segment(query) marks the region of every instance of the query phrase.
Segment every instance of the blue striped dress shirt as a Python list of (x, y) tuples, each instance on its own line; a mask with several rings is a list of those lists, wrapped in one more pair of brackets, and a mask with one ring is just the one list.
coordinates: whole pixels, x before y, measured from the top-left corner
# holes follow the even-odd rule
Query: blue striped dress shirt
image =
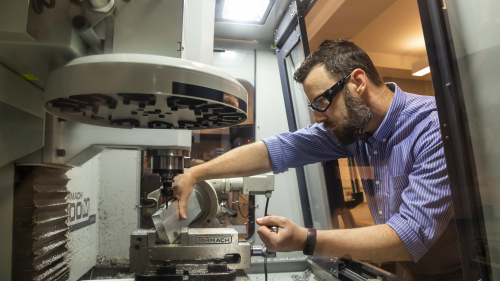
[(271, 156), (274, 173), (281, 173), (288, 169), (322, 161), (351, 157), (356, 160), (371, 214), (376, 224), (387, 224), (395, 230), (413, 257), (413, 261), (403, 263), (416, 273), (427, 274), (440, 274), (455, 271), (461, 267), (457, 233), (451, 197), (450, 185), (448, 177), (436, 105), (434, 97), (417, 95), (404, 92), (394, 83), (386, 83), (395, 94), (389, 110), (377, 131), (365, 142), (359, 140), (352, 144), (344, 147), (340, 146), (331, 132), (317, 123), (291, 133), (286, 133), (263, 139)]

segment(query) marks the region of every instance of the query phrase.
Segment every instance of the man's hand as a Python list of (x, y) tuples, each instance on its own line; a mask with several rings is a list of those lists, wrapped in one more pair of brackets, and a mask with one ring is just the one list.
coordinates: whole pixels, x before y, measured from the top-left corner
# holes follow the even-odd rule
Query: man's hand
[(180, 215), (182, 219), (187, 219), (187, 207), (188, 199), (191, 194), (193, 190), (194, 185), (197, 183), (195, 178), (188, 172), (186, 170), (186, 173), (177, 175), (174, 179), (172, 186), (174, 197), (178, 199), (179, 203)]
[[(206, 180), (211, 179), (243, 177), (264, 173), (272, 171), (272, 163), (266, 145), (261, 141), (234, 149), (212, 160), (200, 165), (190, 168), (181, 174), (174, 178), (172, 188), (174, 191), (174, 195), (179, 201), (180, 212), (181, 218), (186, 219), (187, 205), (187, 201), (196, 183)], [(240, 160), (245, 158), (245, 162)]]
[[(272, 252), (282, 252), (301, 251), (304, 249), (307, 237), (307, 229), (300, 227), (291, 221), (283, 217), (273, 216), (267, 216), (267, 217), (256, 219), (257, 224), (262, 226), (258, 228), (257, 232), (269, 251)], [(278, 233), (271, 232), (268, 226), (276, 226), (279, 228)]]

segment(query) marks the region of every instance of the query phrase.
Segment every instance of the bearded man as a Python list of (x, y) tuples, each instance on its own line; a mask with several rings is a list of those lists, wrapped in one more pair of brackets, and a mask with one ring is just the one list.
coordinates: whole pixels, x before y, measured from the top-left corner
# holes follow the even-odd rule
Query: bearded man
[[(384, 84), (369, 56), (360, 48), (348, 40), (341, 39), (325, 42), (307, 57), (295, 74), (294, 79), (301, 84), (313, 110), (316, 123), (292, 133), (283, 133), (231, 151), (209, 162), (192, 168), (175, 178), (173, 186), (175, 196), (180, 200), (181, 216), (185, 219), (187, 199), (196, 183), (207, 179), (249, 176), (268, 172), (281, 173), (292, 167), (297, 167), (317, 162), (349, 157), (354, 157), (359, 167), (370, 211), (376, 225), (362, 228), (335, 230), (315, 230), (300, 227), (286, 218), (271, 216), (257, 219), (259, 235), (270, 251), (302, 251), (309, 256), (314, 252), (325, 255), (338, 256), (350, 255), (354, 260), (369, 261), (399, 261), (406, 269), (405, 278), (413, 280), (462, 280), (458, 241), (449, 181), (436, 105), (434, 97), (417, 95), (404, 92), (394, 83)], [(279, 226), (279, 233), (271, 232), (267, 226)]]

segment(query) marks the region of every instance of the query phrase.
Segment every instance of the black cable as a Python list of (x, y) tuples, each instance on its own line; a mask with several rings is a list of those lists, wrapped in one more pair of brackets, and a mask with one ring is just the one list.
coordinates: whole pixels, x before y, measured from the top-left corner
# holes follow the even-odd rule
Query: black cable
[(265, 281), (269, 280), (268, 279), (267, 272), (267, 257), (264, 257), (264, 265)]
[[(238, 210), (240, 213), (240, 214), (243, 218), (247, 218), (251, 215), (244, 216), (241, 211), (239, 200), (240, 200), (240, 193), (238, 190), (238, 203), (237, 201), (238, 205)], [(248, 202), (247, 200), (246, 202)], [(249, 207), (250, 209), (250, 206)]]
[[(238, 197), (240, 200), (241, 193), (240, 195), (240, 191), (236, 191), (238, 192)], [(244, 202), (248, 202), (249, 201), (243, 198), (241, 198)]]
[[(267, 257), (264, 257), (264, 265), (265, 281), (267, 281), (268, 280), (267, 275)], [(269, 203), (269, 199), (268, 197), (266, 201), (265, 212), (265, 216), (267, 216), (268, 205)]]

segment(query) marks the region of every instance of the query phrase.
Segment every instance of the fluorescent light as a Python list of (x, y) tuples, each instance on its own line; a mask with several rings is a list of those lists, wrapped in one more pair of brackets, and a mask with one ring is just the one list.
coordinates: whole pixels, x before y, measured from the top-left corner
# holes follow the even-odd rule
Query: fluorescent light
[(426, 68), (422, 69), (421, 70), (416, 72), (411, 75), (415, 76), (422, 76), (427, 74), (430, 73), (430, 68), (428, 65)]
[(225, 1), (222, 13), (222, 18), (228, 20), (233, 20), (243, 22), (259, 22), (262, 20), (269, 5), (270, 0), (225, 0)]
[(430, 73), (430, 69), (427, 57), (425, 57), (417, 61), (412, 64), (412, 75), (415, 76), (422, 76), (427, 74)]
[(232, 51), (227, 51), (219, 53), (221, 54), (221, 57), (226, 58), (232, 58), (236, 57), (236, 52)]

